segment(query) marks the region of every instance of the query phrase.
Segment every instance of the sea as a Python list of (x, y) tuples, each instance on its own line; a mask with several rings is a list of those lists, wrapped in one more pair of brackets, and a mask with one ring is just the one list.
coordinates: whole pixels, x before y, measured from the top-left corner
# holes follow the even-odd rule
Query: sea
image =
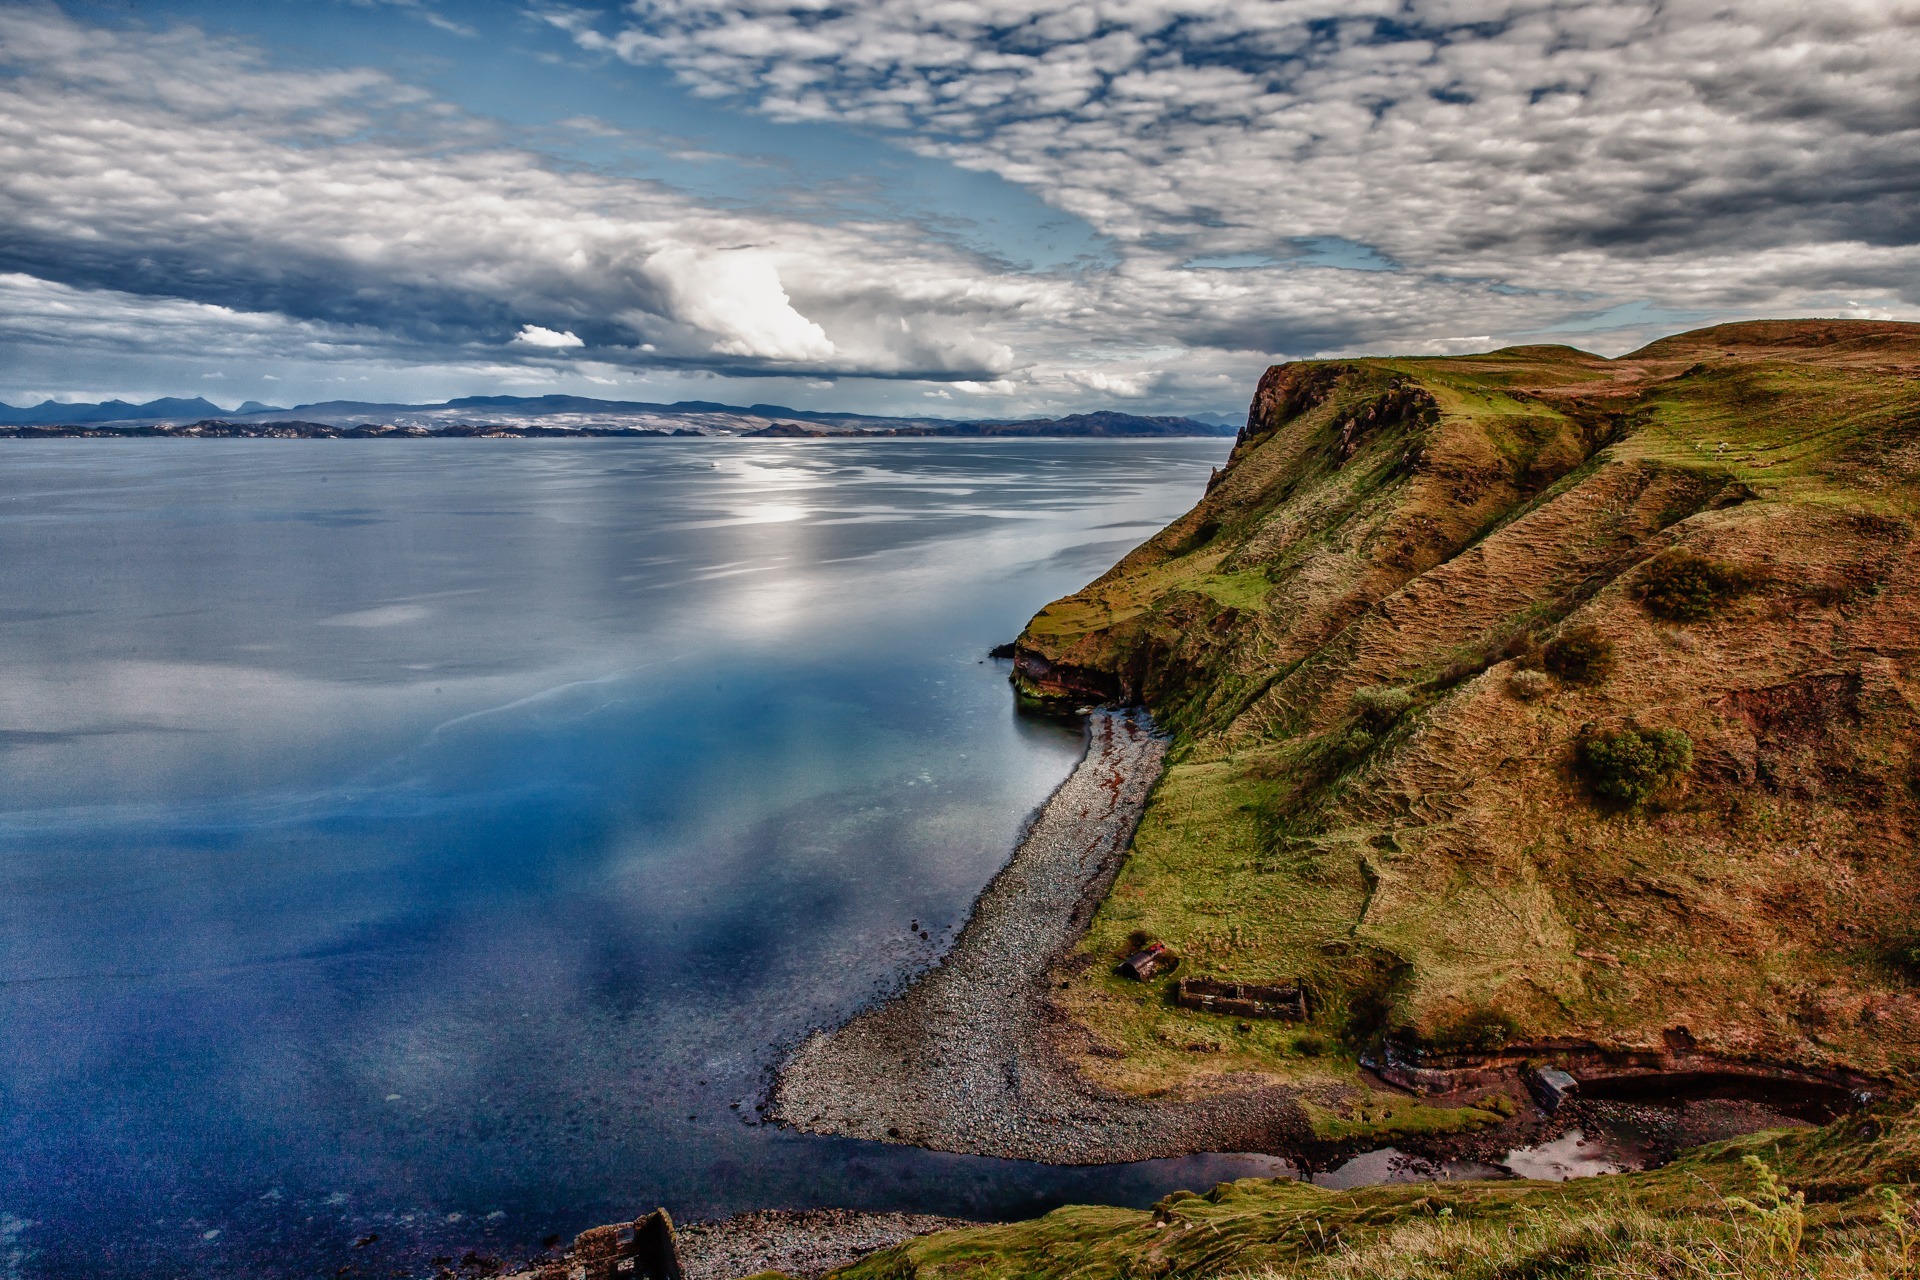
[(665, 1206), (682, 1222), (760, 1208), (848, 1207), (1012, 1219), (1074, 1201), (1144, 1206), (1170, 1190), (1281, 1170), (1267, 1157), (1225, 1155), (1092, 1168), (1051, 1167), (798, 1134), (759, 1121), (772, 1067), (809, 1029), (838, 1021), (935, 960), (1083, 746), (1078, 722), (1023, 715), (991, 650), (1051, 599), (1079, 588), (1196, 500), (1229, 440), (659, 440), (624, 441), (5, 441), (0, 458), (0, 1278), (419, 1276), (441, 1259), (522, 1259), (585, 1228)]

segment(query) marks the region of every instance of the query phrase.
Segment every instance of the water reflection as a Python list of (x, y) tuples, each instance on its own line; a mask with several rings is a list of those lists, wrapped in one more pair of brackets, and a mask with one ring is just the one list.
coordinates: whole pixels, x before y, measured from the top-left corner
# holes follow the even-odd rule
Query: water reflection
[(1499, 1166), (1458, 1159), (1444, 1160), (1418, 1156), (1390, 1146), (1352, 1156), (1334, 1169), (1312, 1175), (1310, 1179), (1315, 1185), (1334, 1190), (1346, 1190), (1364, 1186), (1506, 1177), (1508, 1172)]
[(1649, 1167), (1656, 1160), (1653, 1151), (1618, 1141), (1590, 1140), (1583, 1130), (1574, 1128), (1549, 1141), (1510, 1152), (1503, 1163), (1516, 1177), (1554, 1181), (1616, 1173)]
[(593, 444), (19, 443), (0, 476), (0, 632), (0, 1029), (11, 1049), (0, 1065), (0, 1211), (20, 1217), (29, 1275), (261, 1275), (404, 1268), (457, 1241), (503, 1253), (661, 1201), (685, 1218), (751, 1207), (843, 1204), (996, 1217), (1084, 1199), (1143, 1204), (1176, 1187), (1275, 1170), (1263, 1157), (1207, 1157), (1102, 1170), (1061, 1170), (803, 1137), (752, 1124), (752, 1105), (781, 1046), (928, 963), (1080, 747), (1074, 726), (1017, 718), (988, 648), (1126, 548), (1192, 502), (1225, 442), (663, 442)]

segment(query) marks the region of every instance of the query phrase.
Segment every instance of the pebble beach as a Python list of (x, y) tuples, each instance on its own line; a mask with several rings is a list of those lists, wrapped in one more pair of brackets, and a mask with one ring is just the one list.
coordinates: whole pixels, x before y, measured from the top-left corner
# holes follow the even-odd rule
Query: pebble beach
[(805, 1041), (778, 1073), (768, 1117), (803, 1131), (917, 1145), (943, 1151), (1064, 1164), (1099, 1164), (1177, 1156), (1200, 1151), (1284, 1151), (1298, 1146), (1306, 1127), (1290, 1092), (1270, 1087), (1188, 1102), (1160, 1102), (1118, 1095), (1087, 1083), (1049, 1046), (1050, 1033), (1060, 1020), (1047, 995), (1051, 974), (1077, 943), (1121, 867), (1146, 800), (1163, 767), (1168, 745), (1142, 713), (1102, 710), (1090, 715), (1086, 757), (1037, 814), (1007, 866), (985, 887), (952, 951), (899, 995)]

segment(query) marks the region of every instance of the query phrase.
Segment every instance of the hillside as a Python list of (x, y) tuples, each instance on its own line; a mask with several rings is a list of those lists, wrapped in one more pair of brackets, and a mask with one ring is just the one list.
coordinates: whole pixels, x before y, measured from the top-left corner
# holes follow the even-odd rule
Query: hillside
[[(1128, 863), (1055, 991), (1069, 1025), (1056, 1041), (1092, 1081), (1127, 1093), (1185, 1095), (1348, 1070), (1356, 1055), (1446, 1066), (1507, 1046), (1637, 1051), (1649, 1061), (1740, 1059), (1879, 1075), (1910, 1070), (1920, 1049), (1920, 932), (1916, 713), (1920, 570), (1912, 541), (1920, 481), (1920, 325), (1803, 320), (1732, 325), (1671, 337), (1613, 361), (1565, 347), (1514, 348), (1474, 357), (1303, 361), (1267, 371), (1230, 460), (1197, 506), (1088, 587), (1038, 613), (1017, 643), (1015, 682), (1034, 699), (1142, 701), (1175, 736), (1170, 766), (1149, 804)], [(1306, 1029), (1175, 1009), (1161, 988), (1112, 974), (1136, 933), (1162, 939), (1185, 959), (1180, 975), (1307, 985), (1314, 1005)]]
[(1165, 1198), (1151, 1212), (1089, 1206), (1067, 1207), (1030, 1222), (946, 1231), (905, 1242), (832, 1273), (837, 1280), (1015, 1279), (1121, 1280), (1128, 1277), (1241, 1277), (1245, 1280), (1582, 1280), (1690, 1277), (1759, 1280), (1796, 1275), (1821, 1280), (1876, 1280), (1911, 1274), (1919, 1225), (1913, 1184), (1920, 1175), (1920, 1123), (1910, 1111), (1842, 1120), (1822, 1130), (1757, 1135), (1705, 1148), (1658, 1171), (1554, 1183), (1519, 1180), (1405, 1184), (1336, 1192), (1285, 1179), (1251, 1179)]

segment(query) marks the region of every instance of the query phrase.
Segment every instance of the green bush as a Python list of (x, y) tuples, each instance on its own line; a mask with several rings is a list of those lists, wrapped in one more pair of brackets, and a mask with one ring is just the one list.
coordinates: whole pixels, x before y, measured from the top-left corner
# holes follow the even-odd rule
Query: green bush
[(1594, 735), (1580, 743), (1576, 761), (1592, 792), (1601, 799), (1628, 806), (1639, 805), (1663, 788), (1690, 772), (1693, 764), (1692, 740), (1683, 731), (1668, 728), (1646, 731), (1630, 729)]
[(1566, 682), (1580, 684), (1596, 684), (1606, 679), (1615, 666), (1615, 646), (1593, 626), (1582, 626), (1565, 630), (1546, 645), (1542, 655), (1542, 664), (1546, 669)]
[(1356, 726), (1348, 731), (1337, 744), (1338, 755), (1349, 761), (1358, 760), (1372, 750), (1377, 742), (1376, 736), (1365, 728)]
[(1704, 619), (1725, 603), (1755, 586), (1754, 577), (1749, 571), (1685, 551), (1672, 551), (1655, 558), (1643, 571), (1636, 587), (1636, 594), (1650, 612), (1665, 620), (1679, 622), (1696, 622)]

